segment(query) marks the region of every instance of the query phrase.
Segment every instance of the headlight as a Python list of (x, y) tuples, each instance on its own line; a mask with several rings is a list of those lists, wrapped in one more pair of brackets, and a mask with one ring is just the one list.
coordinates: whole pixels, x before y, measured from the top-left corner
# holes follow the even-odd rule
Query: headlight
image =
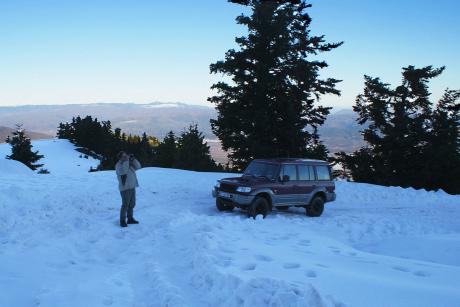
[(217, 181), (215, 185), (215, 188), (218, 189), (220, 188), (220, 183), (221, 185), (220, 181)]
[(251, 192), (251, 188), (249, 187), (237, 187), (236, 191), (242, 193), (247, 193)]

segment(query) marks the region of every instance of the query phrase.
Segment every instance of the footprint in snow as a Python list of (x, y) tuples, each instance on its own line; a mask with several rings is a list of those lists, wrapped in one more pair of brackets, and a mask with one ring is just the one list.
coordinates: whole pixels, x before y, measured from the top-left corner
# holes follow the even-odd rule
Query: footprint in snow
[(318, 276), (317, 275), (315, 271), (311, 270), (307, 270), (305, 273), (306, 276), (310, 278), (314, 278)]
[(102, 301), (105, 306), (109, 306), (113, 304), (113, 298), (111, 297), (107, 297), (102, 300), (104, 301)]
[(336, 254), (340, 254), (341, 253), (341, 249), (337, 247), (333, 246), (329, 246), (328, 248), (334, 253)]
[(123, 282), (119, 280), (114, 280), (114, 284), (119, 287), (122, 287), (123, 286)]
[(392, 268), (398, 271), (405, 272), (410, 272), (410, 269), (406, 268), (407, 267), (397, 266), (393, 266)]
[(241, 270), (250, 271), (255, 270), (255, 269), (257, 265), (254, 263), (250, 263), (246, 264), (241, 267), (243, 269)]
[(413, 274), (420, 277), (427, 277), (431, 276), (431, 274), (427, 272), (423, 271), (415, 271)]
[(322, 264), (316, 264), (316, 266), (323, 268), (329, 268), (329, 266)]
[(263, 255), (255, 255), (254, 257), (259, 261), (269, 262), (273, 260), (271, 257)]
[(298, 245), (305, 246), (310, 246), (311, 241), (309, 240), (302, 240), (298, 242)]
[(300, 267), (300, 264), (296, 263), (285, 263), (283, 266), (284, 269), (295, 269)]

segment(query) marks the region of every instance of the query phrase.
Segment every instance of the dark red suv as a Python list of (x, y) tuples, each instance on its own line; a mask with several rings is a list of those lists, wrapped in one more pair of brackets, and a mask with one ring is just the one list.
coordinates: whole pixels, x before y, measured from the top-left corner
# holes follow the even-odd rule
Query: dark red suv
[(227, 178), (218, 181), (213, 191), (213, 195), (216, 199), (216, 206), (219, 211), (231, 211), (236, 207), (248, 210), (248, 215), (255, 218), (259, 214), (266, 216), (272, 209), (285, 210), (292, 206), (297, 207), (302, 207), (306, 209), (306, 215), (316, 217), (321, 215), (324, 209), (324, 203), (336, 200), (335, 185), (331, 177), (331, 169), (327, 162), (318, 160), (287, 158), (285, 159), (260, 159), (252, 161), (241, 177)]

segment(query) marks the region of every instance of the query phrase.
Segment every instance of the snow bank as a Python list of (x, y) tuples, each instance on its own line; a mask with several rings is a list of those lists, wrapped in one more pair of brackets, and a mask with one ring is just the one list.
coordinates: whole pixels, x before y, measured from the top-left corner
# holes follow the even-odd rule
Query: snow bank
[(33, 141), (34, 150), (38, 150), (45, 157), (39, 162), (45, 164), (44, 168), (48, 169), (51, 174), (66, 175), (81, 175), (85, 174), (89, 171), (90, 167), (98, 167), (99, 161), (90, 157), (84, 158), (85, 155), (75, 151), (76, 147), (67, 140), (61, 139), (55, 139), (51, 140)]
[[(99, 163), (99, 161), (90, 157), (88, 159), (84, 158), (84, 154), (77, 152), (75, 146), (67, 140), (61, 139), (50, 139), (46, 140), (36, 140), (32, 142), (33, 147), (32, 150), (37, 151), (45, 157), (37, 162), (44, 165), (43, 168), (47, 169), (53, 175), (66, 175), (70, 176), (77, 175), (81, 175), (87, 173), (91, 167), (95, 168)], [(0, 161), (7, 155), (11, 154), (11, 146), (8, 144), (0, 144)]]
[(25, 165), (20, 162), (3, 158), (0, 158), (0, 176), (21, 175), (29, 175), (33, 174), (33, 171)]

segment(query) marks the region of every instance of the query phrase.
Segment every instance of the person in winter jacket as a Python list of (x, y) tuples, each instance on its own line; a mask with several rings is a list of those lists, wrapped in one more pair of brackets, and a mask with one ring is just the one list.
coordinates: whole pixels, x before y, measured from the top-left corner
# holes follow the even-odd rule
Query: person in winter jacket
[(133, 155), (129, 155), (123, 151), (117, 155), (118, 161), (115, 167), (119, 185), (119, 188), (122, 200), (122, 204), (120, 212), (120, 227), (127, 227), (128, 224), (138, 224), (139, 222), (134, 219), (133, 213), (136, 202), (136, 187), (139, 186), (136, 174), (137, 170), (141, 169), (141, 165), (137, 159)]

